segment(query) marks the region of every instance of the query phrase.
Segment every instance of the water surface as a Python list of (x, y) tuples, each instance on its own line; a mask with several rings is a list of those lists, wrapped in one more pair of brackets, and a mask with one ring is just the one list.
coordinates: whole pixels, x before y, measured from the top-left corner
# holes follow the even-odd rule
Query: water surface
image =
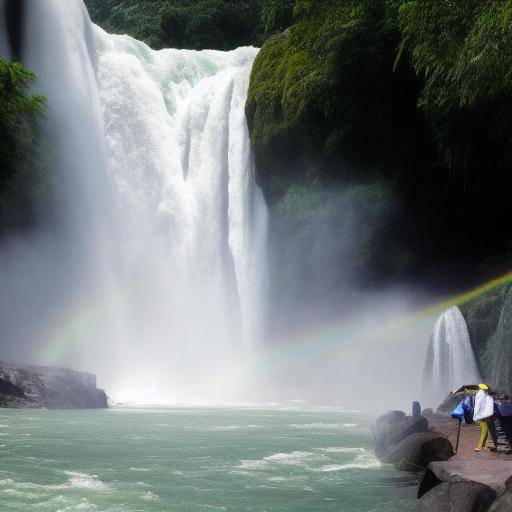
[(294, 512), (367, 511), (390, 512), (411, 511), (414, 507), (414, 487), (397, 487), (388, 480), (399, 475), (392, 466), (380, 464), (374, 456), (369, 425), (371, 414), (336, 410), (320, 410), (232, 408), (115, 408), (110, 410), (72, 411), (0, 410), (0, 510), (26, 511), (145, 512), (251, 511)]

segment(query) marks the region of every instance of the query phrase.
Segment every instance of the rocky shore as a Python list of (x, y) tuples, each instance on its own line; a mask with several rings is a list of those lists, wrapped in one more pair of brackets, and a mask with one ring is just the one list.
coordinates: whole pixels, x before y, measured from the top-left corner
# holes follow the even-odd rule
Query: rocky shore
[(455, 455), (453, 448), (456, 444), (458, 421), (443, 415), (425, 412), (418, 416), (411, 417), (400, 411), (392, 411), (376, 419), (373, 429), (376, 444), (376, 455), (382, 462), (393, 463), (398, 469), (415, 472), (418, 477), (418, 500), (415, 512), (488, 512), (497, 512), (512, 511), (512, 455), (503, 453), (474, 452), (479, 436), (479, 426), (462, 424), (458, 450)]
[(76, 371), (65, 368), (57, 368), (33, 366), (21, 366), (0, 362), (0, 407), (17, 408), (79, 409), (108, 408), (108, 402), (106, 392), (97, 388), (95, 375), (89, 373)]

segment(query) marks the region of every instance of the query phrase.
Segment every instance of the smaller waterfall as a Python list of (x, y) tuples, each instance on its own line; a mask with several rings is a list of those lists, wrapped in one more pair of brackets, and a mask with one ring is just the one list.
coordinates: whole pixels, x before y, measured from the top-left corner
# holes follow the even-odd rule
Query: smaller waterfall
[(445, 397), (448, 392), (465, 384), (477, 383), (481, 379), (471, 344), (466, 322), (458, 307), (454, 306), (443, 313), (436, 322), (428, 347), (424, 363), (422, 384), (423, 390), (423, 398), (430, 402), (437, 404)]
[(496, 331), (486, 344), (482, 357), (482, 363), (484, 376), (492, 389), (502, 392), (508, 393), (512, 393), (512, 369), (511, 365), (512, 357), (512, 345), (510, 342), (512, 334), (512, 287), (508, 291), (502, 306), (500, 317)]

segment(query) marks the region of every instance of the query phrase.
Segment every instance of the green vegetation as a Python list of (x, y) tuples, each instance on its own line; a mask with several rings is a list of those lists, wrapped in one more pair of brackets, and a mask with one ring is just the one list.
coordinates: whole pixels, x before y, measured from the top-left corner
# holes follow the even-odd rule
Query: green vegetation
[(260, 16), (261, 0), (85, 0), (92, 20), (111, 33), (126, 33), (145, 42), (154, 49), (169, 48), (212, 49), (227, 50), (242, 46), (262, 43)]
[[(400, 266), (404, 277), (414, 272), (420, 280), (451, 281), (455, 287), (477, 281), (482, 274), (501, 270), (512, 250), (511, 205), (508, 195), (512, 184), (512, 108), (511, 79), (512, 2), (499, 0), (331, 0), (296, 0), (291, 28), (267, 40), (254, 64), (246, 110), (257, 163), (259, 181), (271, 206), (281, 202), (290, 186), (317, 180), (328, 188), (386, 182), (391, 188), (390, 201), (399, 201), (414, 227), (398, 222), (394, 228), (402, 234), (397, 248), (388, 245), (385, 233), (375, 237), (372, 250), (391, 262), (406, 261)], [(451, 261), (459, 261), (456, 268), (441, 277), (439, 266)], [(486, 261), (486, 267), (471, 271), (476, 262)], [(387, 275), (396, 278), (393, 264)], [(371, 276), (371, 268), (363, 270)]]
[(498, 286), (477, 297), (472, 299), (468, 302), (459, 306), (460, 309), (466, 321), (471, 340), (475, 354), (482, 354), (487, 343), (497, 329), (502, 308), (506, 297), (511, 287), (511, 283), (506, 283)]
[(512, 345), (510, 341), (512, 334), (512, 282), (505, 282), (460, 306), (461, 311), (466, 321), (474, 352), (477, 357), (482, 377), (493, 389), (503, 392), (512, 393)]
[(43, 97), (30, 94), (27, 89), (36, 76), (23, 68), (19, 62), (10, 63), (0, 60), (0, 232), (15, 228), (25, 227), (34, 221), (34, 205), (37, 198), (48, 193), (48, 181), (44, 167), (40, 162), (43, 140), (40, 133), (38, 121), (44, 112), (45, 101)]
[(106, 30), (112, 33), (128, 34), (156, 49), (167, 48), (211, 49), (226, 50), (248, 45), (259, 46), (271, 35), (283, 30), (291, 24), (293, 7), (296, 0), (85, 0), (92, 20)]

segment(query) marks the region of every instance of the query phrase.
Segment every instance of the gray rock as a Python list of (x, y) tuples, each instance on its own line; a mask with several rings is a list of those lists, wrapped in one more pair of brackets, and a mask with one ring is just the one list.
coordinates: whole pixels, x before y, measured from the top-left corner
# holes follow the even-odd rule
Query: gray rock
[(0, 362), (0, 407), (21, 408), (77, 409), (84, 408), (108, 408), (108, 400), (104, 391), (96, 387), (96, 378), (93, 374), (75, 371), (65, 368), (56, 368), (32, 366), (19, 366)]
[(508, 512), (512, 511), (512, 476), (506, 482), (506, 489), (504, 493), (495, 501), (489, 510), (489, 512)]
[(512, 490), (508, 490), (501, 496), (497, 499), (489, 509), (489, 512), (508, 512), (512, 511)]
[(396, 425), (392, 432), (387, 437), (385, 441), (386, 445), (396, 445), (409, 436), (418, 433), (423, 433), (428, 431), (428, 420), (421, 416), (416, 416), (412, 417), (408, 417)]
[(376, 439), (376, 449), (375, 451), (377, 458), (383, 462), (389, 462), (389, 455), (399, 443), (411, 435), (418, 433), (423, 433), (428, 431), (428, 420), (421, 416), (416, 416), (414, 417), (407, 417), (396, 423), (391, 426), (387, 430), (382, 432), (380, 438)]
[(421, 498), (418, 502), (416, 508), (416, 512), (487, 512), (492, 503), (496, 500), (497, 494), (493, 489), (486, 485), (472, 481), (460, 481), (462, 482), (445, 483), (441, 483), (425, 494)]
[(381, 444), (390, 434), (393, 430), (397, 424), (406, 419), (406, 414), (401, 411), (391, 411), (387, 413), (378, 417), (375, 421), (372, 427), (372, 431), (377, 444)]
[(396, 445), (387, 453), (382, 461), (397, 464), (398, 469), (416, 471), (426, 468), (429, 463), (433, 461), (442, 461), (447, 460), (454, 455), (453, 447), (450, 441), (441, 435), (434, 433), (417, 433), (409, 436)]

